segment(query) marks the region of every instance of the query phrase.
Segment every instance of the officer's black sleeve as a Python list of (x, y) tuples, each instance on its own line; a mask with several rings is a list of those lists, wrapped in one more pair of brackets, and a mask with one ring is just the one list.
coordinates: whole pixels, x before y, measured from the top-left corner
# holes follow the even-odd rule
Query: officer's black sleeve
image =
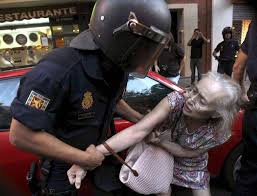
[(175, 47), (176, 51), (176, 52), (179, 58), (182, 59), (183, 58), (185, 54), (183, 49), (176, 44), (175, 46), (176, 48)]
[(219, 43), (214, 50), (216, 53), (220, 51), (221, 47), (221, 43)]
[(234, 41), (236, 42), (236, 50), (239, 51), (240, 47), (238, 41)]
[(34, 130), (38, 130), (53, 131), (56, 119), (56, 115), (61, 108), (61, 104), (63, 103), (63, 98), (65, 93), (63, 88), (61, 84), (57, 82), (51, 77), (44, 70), (35, 68), (22, 78), (20, 84), (16, 97), (12, 103), (11, 108), (12, 116), (17, 120), (26, 126)]

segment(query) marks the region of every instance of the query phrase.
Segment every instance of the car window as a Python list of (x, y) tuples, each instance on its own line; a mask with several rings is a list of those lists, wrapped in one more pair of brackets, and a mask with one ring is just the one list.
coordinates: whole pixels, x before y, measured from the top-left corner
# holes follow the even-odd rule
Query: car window
[(20, 78), (18, 77), (14, 78), (2, 79), (0, 81), (0, 130), (9, 128), (11, 120), (10, 106), (12, 102), (16, 95), (19, 84)]
[(155, 80), (148, 77), (141, 79), (143, 78), (137, 78), (130, 75), (125, 94), (124, 95), (123, 99), (133, 108), (143, 114), (146, 114), (148, 111), (153, 109), (161, 100), (162, 99), (173, 90)]

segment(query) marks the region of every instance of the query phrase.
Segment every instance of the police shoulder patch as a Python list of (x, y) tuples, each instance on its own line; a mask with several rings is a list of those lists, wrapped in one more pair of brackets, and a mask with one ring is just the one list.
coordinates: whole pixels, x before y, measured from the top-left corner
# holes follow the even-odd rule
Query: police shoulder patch
[(45, 111), (50, 101), (51, 100), (38, 93), (32, 90), (25, 104), (31, 107), (41, 110)]
[(83, 99), (81, 104), (83, 109), (88, 109), (92, 107), (93, 103), (93, 97), (91, 92), (87, 91), (84, 93)]

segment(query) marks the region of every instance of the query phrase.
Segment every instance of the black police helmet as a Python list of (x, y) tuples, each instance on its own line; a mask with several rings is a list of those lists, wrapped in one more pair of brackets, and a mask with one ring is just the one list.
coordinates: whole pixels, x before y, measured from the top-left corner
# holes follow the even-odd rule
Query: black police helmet
[(231, 27), (225, 27), (222, 32), (223, 37), (225, 40), (225, 35), (227, 34), (231, 34), (231, 39), (233, 35), (233, 31)]
[(121, 66), (125, 71), (134, 72), (145, 75), (148, 71), (151, 65), (153, 65), (155, 60), (159, 55), (169, 40), (169, 34), (171, 23), (171, 18), (169, 10), (165, 1), (163, 0), (98, 0), (95, 5), (91, 16), (89, 28), (92, 33), (96, 43), (108, 58), (112, 60), (115, 64)]

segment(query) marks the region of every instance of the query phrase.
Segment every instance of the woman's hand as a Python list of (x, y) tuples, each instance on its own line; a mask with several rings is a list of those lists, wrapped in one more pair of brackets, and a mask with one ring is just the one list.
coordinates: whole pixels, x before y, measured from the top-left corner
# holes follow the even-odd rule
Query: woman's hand
[(87, 171), (81, 167), (79, 166), (74, 164), (67, 172), (67, 174), (69, 181), (71, 185), (75, 184), (76, 189), (79, 189), (81, 185), (81, 182), (85, 177), (87, 173)]
[(145, 139), (146, 144), (147, 143), (151, 143), (156, 144), (160, 143), (161, 139), (160, 141), (159, 135), (160, 137), (160, 132), (156, 131), (151, 132)]
[(249, 102), (250, 101), (246, 93), (243, 93), (241, 97), (243, 104), (245, 104)]
[(154, 68), (155, 68), (155, 72), (158, 73), (160, 72), (160, 69), (158, 65), (155, 65)]

